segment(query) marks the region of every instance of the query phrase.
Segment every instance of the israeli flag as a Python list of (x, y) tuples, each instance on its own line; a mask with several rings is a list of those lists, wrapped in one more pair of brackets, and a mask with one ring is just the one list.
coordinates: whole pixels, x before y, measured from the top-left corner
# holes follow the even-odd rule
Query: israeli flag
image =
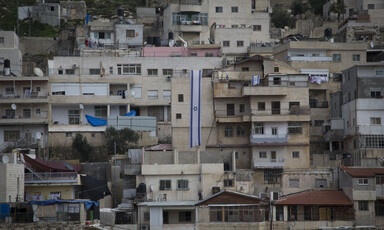
[(201, 145), (201, 90), (201, 85), (202, 71), (200, 70), (191, 70), (191, 88), (190, 115), (190, 125), (189, 144), (190, 148)]
[(261, 84), (260, 83), (260, 77), (258, 74), (257, 76), (253, 75), (252, 77), (251, 84), (252, 86), (257, 85)]

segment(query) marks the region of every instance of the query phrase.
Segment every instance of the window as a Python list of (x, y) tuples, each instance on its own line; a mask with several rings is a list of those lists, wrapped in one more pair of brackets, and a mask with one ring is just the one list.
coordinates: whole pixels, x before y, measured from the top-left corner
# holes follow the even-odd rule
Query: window
[(111, 33), (107, 32), (94, 32), (94, 38), (97, 39), (111, 39)]
[(234, 13), (238, 13), (238, 7), (236, 6), (232, 6), (231, 8), (231, 12)]
[(242, 71), (244, 72), (248, 72), (249, 71), (249, 67), (242, 67)]
[(0, 44), (4, 44), (4, 37), (0, 37)]
[(5, 87), (5, 93), (6, 95), (10, 95), (15, 94), (14, 87)]
[(244, 45), (244, 41), (240, 41), (242, 40), (238, 41), (237, 42), (237, 47), (243, 47)]
[(212, 222), (262, 222), (268, 219), (268, 211), (263, 208), (256, 206), (219, 206), (210, 206), (209, 209), (209, 220), (212, 224)]
[(148, 90), (148, 98), (151, 99), (157, 99), (158, 97), (158, 90)]
[(59, 75), (63, 75), (64, 73), (65, 72), (61, 69), (58, 69), (58, 73)]
[(384, 135), (365, 135), (362, 137), (364, 141), (364, 147), (367, 148), (384, 148)]
[(224, 187), (233, 187), (234, 186), (233, 179), (224, 179)]
[(279, 72), (279, 67), (274, 67), (274, 72), (277, 73)]
[(358, 210), (361, 211), (369, 211), (368, 201), (358, 201)]
[(375, 9), (375, 4), (368, 4), (367, 8), (368, 6), (368, 9)]
[(215, 7), (216, 13), (222, 13), (223, 11), (223, 7), (217, 6), (219, 7)]
[(265, 102), (258, 102), (258, 111), (265, 111)]
[(230, 41), (223, 41), (223, 47), (230, 47)]
[(360, 62), (360, 54), (353, 54), (352, 57), (352, 61), (355, 62)]
[(223, 220), (223, 208), (225, 207), (209, 207), (210, 209), (210, 222), (222, 222)]
[(171, 97), (171, 90), (163, 90), (163, 99), (170, 99)]
[(358, 185), (368, 185), (368, 178), (358, 178)]
[(235, 108), (234, 104), (227, 104), (227, 115), (230, 116), (234, 116), (235, 114)]
[(245, 135), (245, 130), (244, 126), (239, 125), (237, 128), (237, 136), (242, 137), (246, 136)]
[(163, 72), (163, 76), (173, 76), (173, 69), (163, 69), (162, 72)]
[(118, 64), (117, 66), (118, 70), (118, 74), (121, 75), (140, 75), (141, 73), (141, 64)]
[(89, 69), (89, 74), (92, 75), (99, 75), (100, 73), (100, 69)]
[(381, 90), (379, 89), (371, 89), (370, 92), (371, 98), (376, 98), (381, 97)]
[(191, 222), (192, 220), (192, 212), (190, 211), (180, 211), (179, 214), (179, 222)]
[(239, 104), (239, 111), (240, 113), (244, 113), (245, 111), (245, 105), (243, 104)]
[(262, 122), (255, 122), (254, 125), (254, 134), (259, 134), (263, 135), (264, 133), (264, 123)]
[(126, 30), (126, 37), (135, 37), (135, 30)]
[(65, 74), (69, 75), (73, 75), (74, 73), (74, 69), (65, 69)]
[(148, 69), (147, 72), (148, 72), (148, 76), (157, 76), (158, 74), (158, 69)]
[(36, 91), (39, 92), (41, 92), (41, 87), (36, 87)]
[(160, 185), (159, 190), (171, 190), (171, 180), (160, 180)]
[(13, 119), (14, 118), (16, 113), (15, 114), (15, 110), (11, 109), (6, 109), (5, 111), (5, 115), (7, 119)]
[(182, 114), (180, 113), (176, 113), (176, 119), (182, 119)]
[(292, 188), (300, 188), (300, 180), (298, 179), (289, 179), (289, 187)]
[(106, 119), (107, 117), (107, 106), (94, 106), (95, 113), (95, 117), (103, 119)]
[(383, 76), (384, 74), (384, 70), (376, 70), (376, 75), (379, 76)]
[(379, 117), (371, 117), (370, 120), (370, 124), (373, 125), (381, 125), (381, 118)]
[(31, 110), (29, 109), (23, 109), (23, 118), (29, 119), (30, 117), (31, 119)]
[(314, 126), (323, 126), (321, 125), (325, 122), (322, 120), (315, 120), (314, 122)]
[(80, 124), (80, 110), (76, 110), (78, 109), (74, 110), (68, 110), (69, 125), (70, 124)]
[(232, 30), (233, 29), (237, 29), (238, 27), (237, 23), (236, 25), (231, 25)]
[(261, 25), (253, 25), (253, 31), (261, 31)]
[(4, 142), (15, 142), (19, 140), (20, 138), (20, 131), (18, 130), (4, 130)]
[(67, 138), (71, 138), (72, 136), (72, 132), (66, 132), (66, 136)]
[(278, 135), (278, 128), (276, 127), (272, 127), (271, 130), (272, 135)]
[(197, 56), (197, 53), (190, 53), (190, 56)]
[(263, 151), (264, 152), (259, 152), (259, 158), (267, 158), (267, 152)]
[(378, 216), (384, 216), (384, 205), (381, 200), (376, 200), (375, 203), (375, 215)]
[(384, 175), (377, 175), (376, 178), (376, 184), (379, 185), (384, 185)]
[(280, 184), (280, 179), (282, 172), (282, 170), (280, 169), (265, 169), (264, 172), (264, 183), (269, 184)]
[(40, 115), (41, 111), (40, 108), (36, 108), (35, 113), (36, 115)]
[(300, 158), (300, 152), (298, 151), (293, 151), (292, 154), (292, 158)]
[(184, 99), (183, 94), (178, 94), (178, 102), (184, 102)]
[(271, 104), (271, 110), (272, 114), (280, 114), (280, 101), (272, 101)]
[(177, 180), (177, 189), (180, 190), (185, 190), (189, 189), (188, 184), (188, 180), (180, 179), (182, 180)]
[(225, 134), (224, 132), (225, 136), (226, 137), (233, 137), (233, 128), (231, 126), (227, 126), (226, 128), (225, 126)]
[(341, 62), (342, 61), (341, 54), (333, 54), (333, 62)]
[(273, 80), (273, 85), (281, 85), (281, 78), (279, 77), (274, 77)]
[(288, 134), (301, 134), (302, 132), (302, 123), (300, 122), (288, 122)]

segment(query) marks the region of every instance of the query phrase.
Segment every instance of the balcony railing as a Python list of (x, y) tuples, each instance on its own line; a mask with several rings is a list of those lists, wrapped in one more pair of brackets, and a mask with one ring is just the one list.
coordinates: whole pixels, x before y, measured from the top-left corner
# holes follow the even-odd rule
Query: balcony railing
[(328, 108), (328, 102), (326, 101), (319, 101), (312, 99), (314, 100), (309, 100), (310, 109), (311, 108)]
[(43, 172), (41, 173), (25, 173), (25, 180), (24, 178), (25, 183), (30, 183), (28, 184), (37, 183), (76, 183), (77, 181), (77, 172)]
[(173, 4), (188, 5), (200, 5), (202, 4), (202, 0), (172, 0), (171, 3)]
[(12, 94), (8, 94), (2, 95), (4, 94), (0, 94), (0, 99), (13, 99), (11, 98), (18, 99), (47, 99), (48, 97), (48, 93), (34, 92), (25, 93), (23, 92), (19, 92)]
[(289, 140), (288, 139), (286, 134), (272, 135), (263, 135), (255, 134), (253, 129), (252, 134), (254, 135), (251, 135), (250, 139), (251, 143), (259, 144), (262, 143), (285, 143)]
[(39, 113), (41, 114), (39, 115), (30, 114), (14, 115), (4, 115), (0, 117), (0, 119), (32, 119), (47, 119), (48, 117), (48, 113), (47, 111), (43, 111)]

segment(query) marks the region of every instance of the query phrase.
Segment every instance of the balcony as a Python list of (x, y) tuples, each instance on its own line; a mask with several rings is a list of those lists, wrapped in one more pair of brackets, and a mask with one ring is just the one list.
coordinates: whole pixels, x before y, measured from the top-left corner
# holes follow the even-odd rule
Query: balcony
[(278, 159), (270, 159), (270, 161), (258, 162), (254, 161), (254, 169), (280, 169), (284, 167), (284, 159), (282, 158)]
[(328, 102), (326, 101), (318, 101), (315, 99), (310, 99), (309, 102), (310, 108), (328, 108)]
[(268, 111), (260, 111), (257, 109), (252, 109), (252, 121), (276, 121), (277, 118), (280, 121), (309, 121), (310, 119), (310, 109), (307, 107), (300, 107), (298, 108), (291, 108), (291, 110), (282, 109), (274, 108)]
[(0, 124), (8, 124), (12, 123), (13, 125), (24, 124), (48, 124), (48, 113), (47, 111), (43, 111), (39, 113), (41, 114), (39, 115), (32, 115), (24, 116), (24, 118), (21, 114), (20, 116), (16, 115), (4, 115), (0, 117)]
[(245, 109), (245, 111), (241, 112), (238, 110), (234, 111), (230, 110), (217, 110), (215, 111), (215, 115), (217, 122), (229, 123), (236, 122), (245, 122), (250, 121), (250, 118), (251, 114), (249, 109)]
[(221, 82), (219, 83), (215, 83), (214, 86), (214, 97), (217, 98), (229, 98), (238, 97), (242, 97), (242, 90), (239, 88), (235, 88), (229, 87), (227, 82)]
[(293, 57), (289, 57), (288, 60), (291, 61), (295, 61), (312, 62), (332, 62), (332, 57), (322, 56), (324, 57), (319, 56), (315, 57), (309, 56), (295, 56)]
[(0, 94), (0, 103), (48, 103), (48, 93), (36, 92), (25, 93), (21, 92), (16, 92), (13, 94), (4, 94), (6, 95)]
[(286, 134), (272, 135), (260, 135), (253, 133), (254, 134), (250, 136), (250, 140), (251, 144), (262, 144), (260, 145), (267, 144), (274, 144), (287, 143), (288, 141), (287, 135)]
[(43, 172), (41, 173), (25, 173), (24, 183), (27, 184), (32, 184), (51, 183), (73, 183), (80, 184), (79, 182), (78, 173), (76, 172)]
[[(203, 25), (199, 25), (187, 24), (182, 24), (180, 25), (179, 26), (179, 30), (182, 32), (201, 32), (203, 29)], [(204, 27), (208, 28), (207, 26)]]
[(243, 87), (243, 90), (242, 95), (245, 96), (286, 96), (287, 94), (288, 88), (286, 87), (277, 87), (259, 86), (251, 86), (249, 87)]

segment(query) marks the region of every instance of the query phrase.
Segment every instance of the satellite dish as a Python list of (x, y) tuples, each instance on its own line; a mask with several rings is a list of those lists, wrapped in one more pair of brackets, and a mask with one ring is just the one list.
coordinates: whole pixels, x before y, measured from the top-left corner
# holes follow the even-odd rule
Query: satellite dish
[(82, 111), (84, 109), (84, 105), (83, 104), (79, 104), (79, 107)]
[(44, 75), (43, 71), (42, 70), (38, 68), (34, 68), (34, 73), (39, 77), (43, 77)]
[(173, 40), (169, 40), (169, 47), (173, 47), (175, 45), (175, 41)]
[(65, 166), (67, 168), (72, 171), (74, 171), (74, 170), (73, 166), (69, 163), (65, 161), (63, 161), (63, 163)]
[(369, 47), (374, 48), (374, 44), (371, 40), (370, 45), (371, 46)]
[(136, 92), (135, 91), (131, 91), (131, 95), (134, 96), (135, 96)]
[(39, 140), (43, 137), (42, 136), (40, 132), (36, 132), (35, 136), (37, 140)]
[(17, 108), (16, 104), (12, 104), (11, 107), (13, 110), (16, 110)]
[(3, 155), (2, 158), (2, 162), (5, 164), (9, 163), (9, 157), (7, 155)]

